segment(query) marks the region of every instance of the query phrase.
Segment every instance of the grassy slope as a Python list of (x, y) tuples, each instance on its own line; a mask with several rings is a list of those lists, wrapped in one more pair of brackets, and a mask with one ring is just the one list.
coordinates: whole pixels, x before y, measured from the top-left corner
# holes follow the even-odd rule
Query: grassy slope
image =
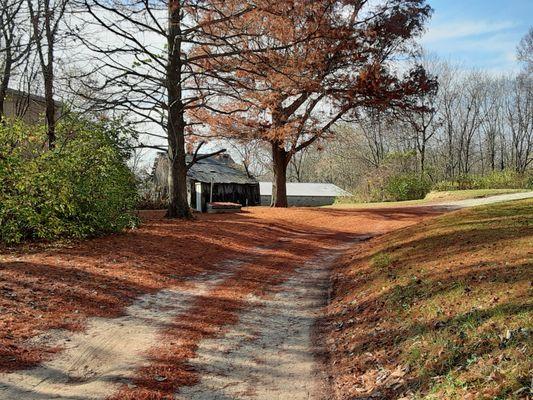
[(380, 398), (469, 399), (527, 398), (531, 393), (533, 305), (532, 298), (533, 249), (533, 199), (455, 212), (375, 239), (353, 250), (339, 266), (334, 277), (333, 299), (328, 311), (328, 346), (333, 384), (339, 399), (356, 399), (375, 394)]
[(327, 206), (325, 207), (340, 208), (365, 208), (400, 207), (412, 205), (421, 205), (447, 201), (464, 200), (468, 199), (483, 198), (503, 194), (509, 194), (529, 191), (522, 189), (479, 189), (475, 190), (457, 190), (455, 191), (431, 192), (423, 199), (398, 202), (357, 203), (337, 203), (331, 206)]

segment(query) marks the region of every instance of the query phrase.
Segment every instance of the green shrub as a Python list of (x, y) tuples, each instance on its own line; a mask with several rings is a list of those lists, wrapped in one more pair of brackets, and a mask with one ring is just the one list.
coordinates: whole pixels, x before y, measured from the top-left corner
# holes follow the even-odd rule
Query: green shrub
[(505, 170), (503, 171), (496, 171), (484, 176), (477, 178), (477, 183), (480, 189), (518, 189), (525, 188), (523, 189), (531, 188), (531, 186), (528, 187), (527, 177), (526, 174), (520, 174), (514, 171), (510, 170)]
[(356, 190), (357, 195), (354, 197), (357, 201), (370, 202), (393, 201), (399, 201), (423, 199), (430, 191), (432, 186), (430, 180), (424, 175), (417, 173), (394, 173), (394, 171), (376, 169), (362, 182)]
[(65, 237), (80, 238), (100, 235), (118, 231), (136, 224), (136, 218), (132, 212), (136, 199), (135, 178), (125, 164), (127, 154), (120, 150), (121, 133), (119, 128), (111, 122), (93, 123), (77, 119), (68, 119), (57, 126), (58, 141), (55, 150), (46, 150), (46, 136), (44, 127), (27, 126), (17, 121), (0, 126), (0, 241), (9, 244), (30, 240), (52, 240)]
[(422, 199), (431, 191), (431, 182), (423, 175), (416, 173), (403, 173), (405, 174), (391, 175), (386, 181), (384, 189), (385, 193), (385, 200), (390, 201), (401, 201)]
[(529, 171), (524, 174), (521, 174), (512, 170), (504, 170), (502, 171), (494, 171), (486, 175), (464, 175), (459, 177), (455, 180), (442, 181), (437, 183), (433, 186), (433, 190), (438, 191), (463, 190), (484, 189), (533, 189), (533, 172)]
[(397, 152), (388, 154), (381, 165), (377, 168), (369, 170), (356, 189), (354, 190), (355, 196), (358, 200), (366, 202), (397, 201), (422, 199), (431, 190), (431, 184), (427, 174), (421, 174), (416, 172), (416, 153), (412, 151), (406, 152)]

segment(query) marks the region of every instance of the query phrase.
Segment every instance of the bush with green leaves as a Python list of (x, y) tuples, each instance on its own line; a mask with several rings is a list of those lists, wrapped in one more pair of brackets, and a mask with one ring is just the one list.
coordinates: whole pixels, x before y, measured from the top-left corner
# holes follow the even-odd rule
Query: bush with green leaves
[(0, 241), (9, 244), (38, 240), (55, 240), (61, 238), (80, 238), (96, 236), (120, 231), (137, 224), (137, 219), (133, 211), (136, 200), (135, 178), (126, 165), (127, 152), (121, 150), (124, 138), (120, 125), (110, 121), (91, 122), (72, 117), (61, 122), (57, 127), (57, 143), (55, 149), (47, 150), (45, 128), (41, 126), (28, 126), (19, 121), (10, 121), (0, 126)]
[(410, 173), (406, 172), (395, 173), (390, 170), (386, 171), (377, 169), (373, 171), (374, 175), (369, 175), (364, 181), (356, 190), (357, 195), (351, 201), (377, 202), (386, 201), (399, 201), (423, 199), (430, 191), (432, 186), (430, 180), (425, 175), (414, 172)]
[(460, 190), (483, 189), (533, 189), (533, 171), (528, 171), (522, 174), (512, 170), (505, 170), (501, 171), (494, 171), (486, 175), (477, 175), (471, 174), (461, 176), (454, 180), (441, 181), (434, 185), (433, 190), (440, 191)]
[(408, 152), (398, 152), (388, 154), (381, 165), (377, 168), (369, 170), (360, 184), (355, 190), (356, 196), (356, 200), (368, 202), (393, 201), (398, 201), (422, 199), (428, 194), (431, 189), (431, 183), (426, 174), (416, 172), (416, 154), (410, 151)]
[(431, 183), (427, 177), (419, 173), (402, 173), (404, 174), (390, 175), (385, 181), (384, 192), (385, 200), (390, 201), (401, 201), (422, 199), (431, 191)]

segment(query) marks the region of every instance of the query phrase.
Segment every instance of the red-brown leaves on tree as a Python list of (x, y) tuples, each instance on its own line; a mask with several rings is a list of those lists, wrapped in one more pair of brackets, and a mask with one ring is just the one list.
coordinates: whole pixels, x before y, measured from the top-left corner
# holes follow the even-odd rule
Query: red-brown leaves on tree
[(217, 82), (229, 96), (221, 95), (219, 101), (245, 111), (232, 113), (225, 118), (210, 118), (204, 114), (201, 118), (213, 127), (214, 133), (224, 132), (224, 136), (262, 138), (283, 153), (279, 158), (285, 164), (298, 151), (326, 137), (336, 122), (360, 107), (386, 108), (391, 107), (407, 108), (412, 106), (411, 96), (433, 89), (434, 84), (419, 67), (402, 76), (395, 72), (394, 63), (399, 56), (410, 56), (413, 52), (412, 39), (421, 33), (431, 10), (424, 0), (390, 0), (375, 7), (364, 1), (334, 0), (300, 1), (294, 0), (285, 2), (269, 1), (257, 1), (255, 11), (224, 29), (254, 33), (246, 37), (245, 46), (251, 51), (221, 59), (211, 60), (211, 66), (223, 72), (224, 78)]

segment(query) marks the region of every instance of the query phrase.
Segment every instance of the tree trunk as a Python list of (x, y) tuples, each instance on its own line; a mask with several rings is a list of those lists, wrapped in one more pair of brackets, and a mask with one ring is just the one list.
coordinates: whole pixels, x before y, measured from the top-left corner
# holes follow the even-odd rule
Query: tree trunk
[(4, 107), (4, 103), (6, 95), (6, 91), (2, 84), (0, 87), (0, 122), (4, 121), (5, 117)]
[[(50, 10), (50, 3), (45, 1), (45, 12), (44, 16), (45, 20), (45, 35), (47, 44), (46, 63), (44, 61), (44, 54), (41, 62), (44, 81), (45, 99), (45, 113), (47, 125), (48, 145), (50, 150), (51, 149), (55, 148), (56, 136), (56, 109), (54, 99), (54, 61), (55, 42), (56, 40), (54, 30), (52, 27), (54, 23), (53, 19), (55, 10)], [(38, 52), (42, 53), (42, 46)]]
[(181, 71), (182, 67), (181, 56), (181, 9), (179, 0), (171, 0), (169, 4), (168, 19), (168, 46), (167, 77), (166, 81), (168, 101), (168, 115), (167, 130), (168, 142), (169, 172), (168, 178), (169, 190), (169, 203), (166, 218), (191, 218), (192, 214), (187, 197), (187, 169), (185, 153), (185, 130), (184, 109), (181, 86)]
[[(168, 185), (169, 193), (169, 202), (166, 217), (169, 218), (191, 218), (192, 214), (188, 203), (187, 192), (187, 184), (186, 169), (183, 168), (183, 164), (179, 160), (182, 156), (178, 155), (173, 158), (175, 159), (170, 158), (169, 163)], [(168, 155), (172, 158), (172, 154)]]
[(283, 144), (275, 140), (272, 144), (272, 154), (274, 178), (272, 189), (272, 194), (271, 207), (288, 207), (288, 204), (286, 188), (286, 179), (288, 162), (290, 161), (289, 153), (284, 149)]
[(423, 174), (425, 172), (426, 154), (426, 143), (427, 141), (425, 137), (424, 136), (421, 146), (419, 146), (420, 162), (420, 172)]
[(45, 84), (45, 113), (47, 126), (48, 144), (49, 149), (55, 148), (56, 136), (55, 128), (56, 126), (56, 109), (53, 94), (53, 64), (50, 62), (46, 68), (45, 78), (44, 86)]
[(183, 105), (181, 101), (181, 91), (179, 85), (174, 82), (179, 82), (179, 74), (176, 79), (173, 72), (169, 76), (168, 98), (170, 106), (167, 125), (169, 168), (168, 175), (169, 197), (169, 201), (166, 218), (191, 218), (192, 214), (187, 197), (187, 173), (185, 149), (184, 136), (184, 131), (185, 127), (183, 111)]
[(0, 85), (0, 122), (4, 119), (5, 114), (4, 107), (5, 98), (7, 94), (7, 90), (9, 85), (9, 81), (11, 76), (11, 53), (10, 48), (6, 48), (6, 53), (4, 69), (2, 75)]
[(490, 161), (491, 171), (494, 172), (496, 168), (496, 154), (495, 141), (495, 137), (492, 137), (490, 141), (490, 146), (489, 151)]

